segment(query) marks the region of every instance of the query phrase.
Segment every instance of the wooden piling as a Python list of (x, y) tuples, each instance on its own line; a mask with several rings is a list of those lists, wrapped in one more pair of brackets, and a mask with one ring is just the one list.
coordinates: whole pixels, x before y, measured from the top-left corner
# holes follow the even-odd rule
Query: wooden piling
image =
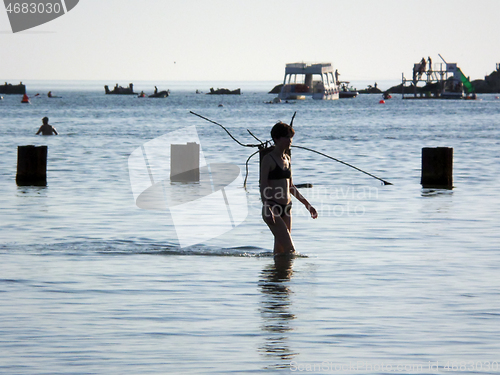
[(33, 145), (28, 145), (26, 146), (18, 146), (18, 156), (17, 169), (16, 182), (18, 186), (46, 186), (47, 184), (46, 172), (47, 166), (47, 162), (48, 146), (40, 146), (36, 147)]
[(436, 148), (422, 148), (422, 161), (421, 184), (423, 188), (430, 188), (453, 189), (453, 148), (445, 147), (438, 147)]

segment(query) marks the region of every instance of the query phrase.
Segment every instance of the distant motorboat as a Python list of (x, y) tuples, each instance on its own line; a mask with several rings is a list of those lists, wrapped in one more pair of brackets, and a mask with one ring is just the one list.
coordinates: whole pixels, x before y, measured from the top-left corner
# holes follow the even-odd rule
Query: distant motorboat
[(169, 95), (170, 91), (168, 90), (159, 91), (159, 93), (155, 88), (155, 93), (154, 93), (148, 96), (151, 98), (167, 98)]
[(341, 81), (339, 82), (341, 85), (341, 89), (339, 93), (339, 98), (354, 98), (358, 96), (359, 92), (351, 86), (350, 88), (349, 85), (350, 82), (346, 81)]

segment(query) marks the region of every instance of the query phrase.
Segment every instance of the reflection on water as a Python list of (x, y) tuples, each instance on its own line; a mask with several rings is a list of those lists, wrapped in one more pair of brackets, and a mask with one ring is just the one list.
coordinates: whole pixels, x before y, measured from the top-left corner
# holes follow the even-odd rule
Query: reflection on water
[(47, 197), (47, 186), (17, 186), (16, 195), (18, 197)]
[(289, 289), (289, 282), (293, 273), (292, 268), (292, 263), (290, 260), (282, 264), (268, 265), (261, 273), (261, 277), (259, 283), (262, 293), (262, 297), (260, 309), (262, 320), (262, 330), (265, 341), (259, 349), (262, 354), (275, 363), (266, 368), (288, 368), (291, 361), (298, 353), (293, 352), (289, 345), (289, 333), (294, 330), (290, 322), (297, 317), (291, 311), (291, 305), (290, 296), (293, 292)]
[(426, 188), (422, 188), (422, 191), (421, 196), (424, 197), (432, 197), (449, 196), (453, 195), (453, 191), (450, 189), (438, 189)]

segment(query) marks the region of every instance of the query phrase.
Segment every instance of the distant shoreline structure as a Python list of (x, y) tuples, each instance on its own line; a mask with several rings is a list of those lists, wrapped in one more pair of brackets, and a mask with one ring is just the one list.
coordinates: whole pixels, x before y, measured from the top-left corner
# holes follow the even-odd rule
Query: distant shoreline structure
[[(466, 79), (473, 87), (474, 92), (477, 94), (493, 94), (500, 93), (500, 64), (496, 63), (496, 68), (493, 72), (486, 76), (482, 79), (472, 80), (467, 76)], [(404, 92), (404, 85), (405, 84), (401, 83), (388, 89), (387, 92), (392, 93), (396, 93), (400, 94)], [(423, 87), (417, 87), (415, 92), (418, 94), (424, 94), (427, 88)]]
[(134, 92), (133, 84), (131, 82), (128, 87), (123, 87), (116, 84), (113, 90), (109, 90), (109, 89), (108, 85), (104, 85), (105, 93), (107, 95), (136, 95), (138, 94)]
[(0, 86), (0, 94), (4, 94), (9, 95), (14, 94), (21, 95), (25, 95), (26, 93), (26, 87), (21, 81), (19, 84), (15, 85), (5, 82), (5, 84), (1, 85)]
[[(205, 87), (240, 87), (245, 93), (262, 92), (268, 93), (274, 86), (283, 83), (277, 80), (255, 80), (251, 81), (241, 80), (228, 81), (218, 80), (140, 80), (134, 80), (134, 89), (138, 91), (150, 89), (151, 85), (155, 85), (168, 86), (171, 92), (195, 92), (197, 89), (203, 92)], [(110, 81), (120, 81), (118, 80), (63, 80), (59, 79), (49, 80), (23, 79), (23, 83), (29, 92), (64, 91), (75, 91), (73, 90), (103, 92), (103, 85)], [(389, 91), (396, 94), (398, 92), (393, 90), (401, 83), (401, 78), (397, 79), (350, 79), (350, 84), (361, 92), (366, 88), (376, 82), (379, 89), (383, 91)], [(487, 79), (472, 80), (478, 93), (500, 93), (500, 86), (497, 91), (483, 91), (481, 85), (493, 78), (499, 73), (494, 72), (489, 75)], [(19, 82), (19, 78), (8, 78), (7, 81)], [(491, 85), (487, 87), (490, 89)]]
[[(189, 80), (184, 81), (178, 80), (120, 80), (134, 82), (134, 92), (151, 91), (151, 87), (155, 85), (159, 87), (168, 87), (171, 92), (196, 92), (198, 89), (202, 94), (210, 91), (206, 88), (215, 87), (239, 87), (242, 93), (254, 93), (261, 92), (266, 93), (280, 81), (275, 80), (231, 81), (199, 80), (201, 81)], [(28, 92), (46, 92), (50, 91), (55, 92), (80, 90), (81, 91), (95, 91), (103, 93), (103, 86), (117, 80), (29, 80), (23, 80)], [(359, 88), (363, 88), (375, 82), (372, 80), (351, 80), (351, 85)], [(378, 80), (378, 86), (386, 89), (395, 85), (401, 81), (392, 79), (393, 80)], [(8, 82), (19, 82), (19, 79), (7, 79)]]

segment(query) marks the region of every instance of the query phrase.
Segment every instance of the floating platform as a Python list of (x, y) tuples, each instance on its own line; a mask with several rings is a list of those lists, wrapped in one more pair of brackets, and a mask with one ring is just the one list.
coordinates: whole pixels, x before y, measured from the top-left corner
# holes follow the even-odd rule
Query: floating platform
[(8, 84), (6, 81), (4, 85), (0, 85), (0, 94), (12, 94), (25, 95), (26, 93), (26, 86), (21, 82), (20, 84), (16, 85)]
[(443, 62), (434, 64), (429, 56), (428, 59), (423, 58), (419, 63), (415, 63), (413, 68), (412, 79), (407, 79), (402, 73), (402, 78), (401, 91), (403, 99), (477, 99), (474, 88), (468, 77), (466, 77), (456, 63), (448, 63), (439, 55)]
[(133, 85), (131, 82), (128, 87), (117, 86), (119, 85), (117, 84), (116, 84), (113, 90), (109, 90), (108, 84), (104, 86), (105, 92), (108, 95), (137, 95), (133, 90)]

